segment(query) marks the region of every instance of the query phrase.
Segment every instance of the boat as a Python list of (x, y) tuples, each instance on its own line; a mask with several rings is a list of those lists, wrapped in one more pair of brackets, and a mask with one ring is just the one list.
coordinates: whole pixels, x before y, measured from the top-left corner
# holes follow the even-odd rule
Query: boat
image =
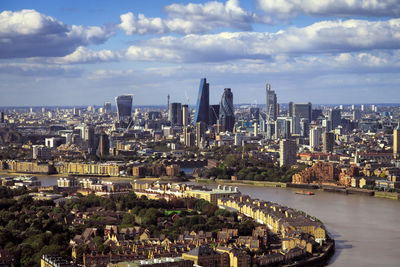
[(297, 191), (294, 193), (298, 194), (305, 195), (315, 195), (315, 193), (310, 191)]

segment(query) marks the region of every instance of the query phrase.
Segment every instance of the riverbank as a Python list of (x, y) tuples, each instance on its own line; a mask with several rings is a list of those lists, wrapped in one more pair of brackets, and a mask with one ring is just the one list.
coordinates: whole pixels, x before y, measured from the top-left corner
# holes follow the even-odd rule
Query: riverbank
[(261, 181), (241, 180), (232, 181), (234, 180), (215, 179), (215, 180), (196, 178), (198, 179), (192, 179), (191, 181), (199, 183), (213, 184), (232, 185), (251, 185), (261, 187), (272, 187), (285, 188), (287, 187), (287, 183), (275, 182)]

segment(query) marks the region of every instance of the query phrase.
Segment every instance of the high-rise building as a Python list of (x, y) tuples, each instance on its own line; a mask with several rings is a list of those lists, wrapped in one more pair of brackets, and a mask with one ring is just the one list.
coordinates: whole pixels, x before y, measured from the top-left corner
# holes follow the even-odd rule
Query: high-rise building
[(319, 148), (321, 144), (322, 130), (322, 128), (320, 127), (314, 127), (310, 129), (310, 134), (309, 138), (310, 146), (310, 150), (313, 151)]
[(299, 119), (304, 118), (309, 120), (310, 122), (312, 119), (312, 105), (309, 101), (309, 103), (296, 103), (290, 102), (289, 105), (289, 116), (294, 117), (298, 117)]
[(204, 79), (201, 79), (199, 89), (195, 115), (194, 120), (194, 125), (197, 125), (198, 122), (203, 122), (207, 125), (209, 122), (209, 85), (206, 80), (206, 78), (202, 78)]
[(188, 126), (190, 122), (190, 119), (189, 108), (187, 104), (183, 104), (185, 105), (182, 105), (182, 122), (183, 126)]
[(102, 132), (99, 137), (99, 144), (97, 150), (97, 154), (99, 157), (103, 157), (109, 155), (110, 144), (108, 135), (106, 133)]
[(181, 103), (170, 103), (169, 110), (169, 121), (170, 121), (172, 125), (182, 125), (182, 110)]
[(220, 105), (210, 105), (209, 112), (209, 124), (211, 125), (218, 124), (220, 112)]
[(324, 132), (322, 136), (323, 152), (325, 153), (329, 153), (333, 152), (334, 144), (334, 133), (330, 132)]
[(4, 123), (4, 112), (0, 112), (0, 123)]
[(316, 121), (318, 118), (323, 117), (324, 117), (323, 113), (321, 109), (313, 109), (312, 112), (312, 121)]
[(233, 95), (230, 88), (225, 88), (221, 99), (220, 106), (220, 115), (219, 113), (220, 122), (224, 127), (225, 131), (227, 131), (232, 132), (234, 127), (235, 121), (234, 111), (233, 100)]
[(249, 110), (249, 120), (257, 121), (258, 123), (260, 114), (260, 109), (257, 107), (250, 107)]
[(203, 145), (205, 141), (204, 139), (207, 126), (205, 122), (200, 121), (196, 123), (196, 143), (197, 147), (203, 147)]
[(122, 121), (131, 120), (132, 107), (133, 95), (128, 95), (130, 94), (126, 95), (117, 96), (115, 99), (116, 104), (117, 108), (117, 113), (119, 121)]
[(394, 156), (396, 159), (399, 158), (400, 154), (400, 121), (397, 126), (393, 131), (393, 152)]
[(293, 121), (293, 118), (291, 117), (277, 117), (276, 121), (275, 122), (275, 128), (274, 126), (275, 132), (275, 139), (285, 139), (290, 137), (291, 135), (291, 129)]
[(272, 85), (268, 84), (266, 86), (266, 107), (267, 121), (274, 121), (277, 119), (278, 113), (279, 109), (278, 111), (277, 97), (274, 90), (271, 90), (271, 86)]
[(297, 162), (296, 158), (296, 154), (297, 150), (296, 143), (294, 140), (286, 139), (284, 139), (280, 141), (280, 166), (286, 165), (290, 166), (291, 165), (295, 165)]
[(332, 123), (332, 129), (334, 129), (341, 124), (341, 110), (339, 109), (333, 109), (329, 111), (328, 118)]
[(111, 113), (112, 109), (111, 102), (104, 102), (104, 113)]
[(193, 128), (191, 127), (184, 127), (183, 133), (184, 137), (184, 142), (185, 146), (190, 147), (191, 147), (195, 146), (195, 133), (193, 133)]

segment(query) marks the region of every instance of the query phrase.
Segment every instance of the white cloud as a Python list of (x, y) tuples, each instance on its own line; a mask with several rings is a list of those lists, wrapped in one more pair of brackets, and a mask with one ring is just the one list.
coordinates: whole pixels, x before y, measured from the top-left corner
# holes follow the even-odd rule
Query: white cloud
[(106, 27), (88, 26), (66, 25), (52, 17), (40, 13), (34, 10), (22, 10), (20, 11), (4, 11), (0, 13), (0, 58), (19, 58), (23, 57), (60, 56), (64, 56), (74, 51), (77, 47), (92, 44), (99, 44), (105, 42), (112, 34), (112, 30)]
[(400, 15), (400, 6), (398, 0), (256, 0), (257, 6), (269, 14), (280, 17), (289, 17), (301, 14), (324, 16), (359, 16), (382, 17), (382, 16), (397, 17)]
[(239, 5), (239, 0), (228, 0), (225, 4), (214, 1), (203, 4), (196, 4), (190, 3), (186, 5), (180, 4), (173, 4), (165, 7), (164, 10), (168, 15), (168, 19), (154, 18), (148, 18), (140, 13), (137, 18), (132, 12), (127, 13), (120, 16), (121, 20), (120, 28), (128, 34), (163, 34), (172, 32), (181, 34), (200, 33), (204, 33), (216, 28), (231, 28), (243, 30), (252, 30), (252, 23), (270, 23), (271, 21), (266, 17), (261, 17), (254, 13), (242, 9)]
[(80, 46), (72, 53), (63, 57), (57, 58), (52, 58), (45, 60), (50, 63), (65, 64), (73, 64), (94, 63), (105, 62), (118, 61), (121, 57), (120, 53), (109, 50), (105, 50), (95, 51), (88, 49), (82, 46)]
[(322, 21), (303, 28), (292, 27), (287, 30), (274, 33), (247, 32), (223, 33), (204, 35), (188, 35), (180, 38), (176, 37), (164, 37), (146, 40), (136, 45), (130, 46), (126, 53), (127, 58), (134, 60), (180, 62), (214, 62), (241, 59), (262, 59), (267, 60), (278, 55), (288, 55), (295, 56), (326, 53), (337, 54), (348, 52), (373, 50), (378, 49), (400, 49), (400, 19), (392, 19), (385, 21), (371, 22), (363, 20), (329, 21)]

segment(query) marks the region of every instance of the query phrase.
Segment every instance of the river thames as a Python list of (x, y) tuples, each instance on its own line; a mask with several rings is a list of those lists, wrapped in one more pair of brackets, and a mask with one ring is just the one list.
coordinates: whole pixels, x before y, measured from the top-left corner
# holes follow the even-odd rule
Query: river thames
[[(400, 266), (400, 202), (395, 200), (384, 199), (358, 195), (347, 195), (336, 193), (323, 192), (322, 190), (312, 190), (316, 194), (311, 196), (295, 194), (296, 189), (247, 186), (238, 186), (241, 193), (251, 196), (251, 197), (273, 202), (303, 211), (321, 220), (325, 225), (329, 233), (336, 240), (336, 251), (329, 262), (329, 266)], [(52, 185), (56, 184), (56, 177), (38, 177), (42, 182), (43, 185)]]

